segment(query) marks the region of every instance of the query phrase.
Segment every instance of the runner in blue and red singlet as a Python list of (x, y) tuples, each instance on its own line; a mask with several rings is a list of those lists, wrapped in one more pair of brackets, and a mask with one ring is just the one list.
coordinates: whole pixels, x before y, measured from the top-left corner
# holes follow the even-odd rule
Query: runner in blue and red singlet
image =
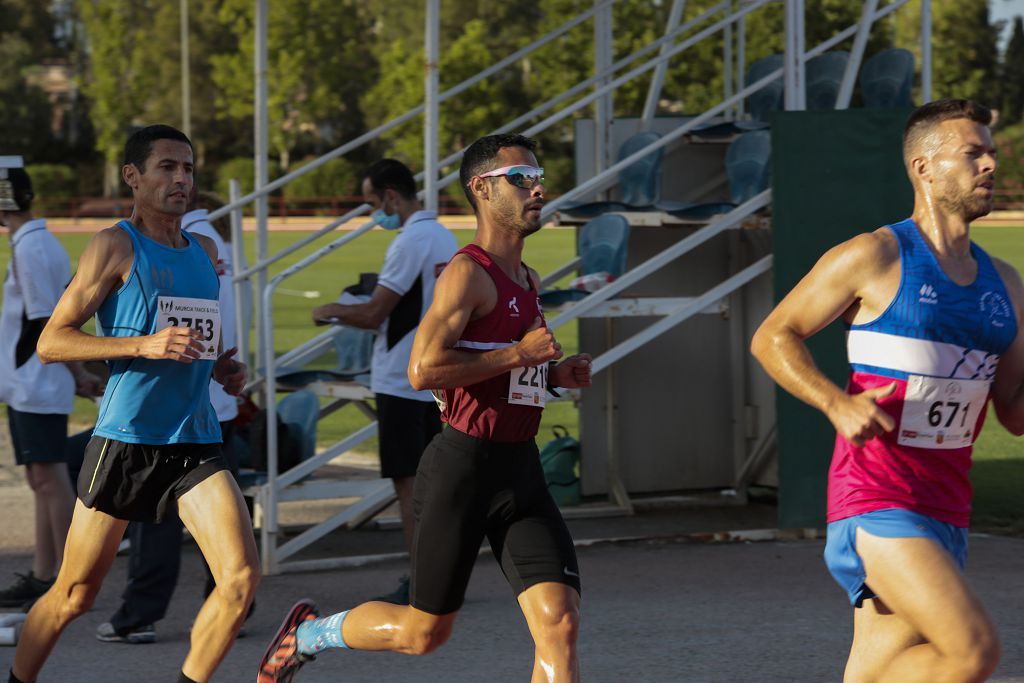
[[(969, 240), (970, 222), (991, 212), (996, 162), (988, 109), (967, 100), (942, 100), (919, 107), (910, 117), (903, 136), (904, 161), (915, 192), (913, 217), (856, 237), (830, 250), (767, 318), (753, 339), (753, 351), (772, 377), (788, 392), (824, 412), (836, 428), (836, 443), (829, 473), (826, 564), (855, 609), (853, 642), (845, 674), (846, 683), (865, 681), (978, 681), (987, 679), (998, 663), (1000, 647), (994, 625), (963, 576), (972, 493), (968, 476), (972, 451), (990, 399), (1000, 422), (1014, 434), (1024, 434), (1024, 337), (1020, 333), (1024, 296), (1020, 275), (1008, 264), (990, 256)], [(845, 390), (830, 382), (817, 368), (803, 341), (841, 316), (846, 324), (850, 374)]]
[(303, 600), (294, 606), (260, 664), (259, 682), (289, 682), (303, 663), (327, 648), (349, 648), (423, 654), (434, 650), (449, 638), (482, 542), (485, 537), (515, 593), (535, 642), (534, 680), (569, 682), (580, 680), (576, 647), (580, 608), (580, 575), (572, 540), (557, 507), (547, 491), (535, 439), (549, 387), (589, 387), (591, 356), (581, 353), (560, 361), (562, 349), (545, 325), (538, 299), (539, 276), (521, 261), (525, 237), (539, 230), (544, 191), (542, 170), (533, 154), (534, 142), (517, 134), (484, 137), (466, 149), (460, 173), (465, 192), (476, 212), (478, 227), (475, 242), (457, 253), (438, 279), (432, 304), (417, 332), (410, 360), (409, 379), (415, 389), (433, 389), (447, 427), (426, 448), (417, 471), (414, 496), (416, 525), (412, 554), (411, 605), (402, 607), (374, 601), (325, 618), (317, 618), (313, 603)]

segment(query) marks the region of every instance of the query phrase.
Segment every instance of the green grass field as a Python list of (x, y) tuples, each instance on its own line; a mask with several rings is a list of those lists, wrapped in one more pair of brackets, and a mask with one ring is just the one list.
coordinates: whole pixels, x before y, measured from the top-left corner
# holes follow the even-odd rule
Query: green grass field
[[(344, 287), (357, 281), (360, 272), (377, 272), (393, 233), (374, 231), (333, 253), (310, 268), (285, 281), (282, 285), (285, 290), (319, 292), (314, 299), (279, 292), (274, 301), (275, 346), (280, 354), (320, 332), (310, 322), (310, 310), (335, 299)], [(1024, 449), (1019, 441), (1007, 432), (992, 417), (976, 445), (972, 475), (975, 485), (975, 528), (1024, 535), (1024, 507), (1020, 503), (1024, 480)], [(572, 230), (547, 229), (529, 238), (523, 259), (544, 275), (569, 259), (574, 250)], [(1024, 273), (1024, 227), (1009, 228), (975, 228), (974, 237), (990, 253), (1011, 263)], [(332, 443), (367, 422), (354, 408), (346, 408), (326, 418), (320, 425), (319, 443)], [(542, 442), (547, 439), (552, 425), (563, 424), (576, 433), (577, 416), (572, 404), (556, 403), (546, 409), (540, 437)], [(88, 426), (95, 420), (96, 408), (91, 402), (79, 399), (71, 422)], [(90, 235), (60, 234), (60, 239), (75, 262)], [(571, 324), (558, 331), (559, 340), (570, 354), (578, 347), (576, 326)], [(272, 253), (301, 238), (303, 233), (271, 233), (270, 248)], [(316, 247), (308, 247), (285, 259), (271, 273), (276, 273), (313, 251)], [(471, 241), (473, 232), (461, 229), (455, 233), (461, 245)], [(9, 259), (9, 246), (6, 240), (0, 240), (0, 260)], [(361, 450), (376, 452), (374, 441), (365, 443)], [(330, 367), (334, 358), (324, 358), (322, 365)], [(250, 262), (255, 261), (252, 245), (248, 248)]]

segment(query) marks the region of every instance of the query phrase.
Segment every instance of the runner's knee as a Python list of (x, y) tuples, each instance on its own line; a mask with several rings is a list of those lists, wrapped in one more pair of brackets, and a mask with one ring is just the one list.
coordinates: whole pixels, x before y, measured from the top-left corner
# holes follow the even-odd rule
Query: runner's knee
[(562, 609), (545, 610), (534, 625), (537, 635), (538, 643), (551, 646), (568, 647), (574, 647), (578, 637), (580, 622), (579, 608), (568, 606)]
[(58, 611), (62, 622), (67, 623), (88, 612), (92, 607), (101, 586), (87, 583), (77, 583), (64, 595), (60, 596)]
[(253, 597), (261, 577), (259, 566), (246, 564), (225, 571), (223, 576), (217, 578), (217, 588), (222, 597), (242, 610), (247, 608)]
[(452, 623), (448, 621), (438, 621), (427, 624), (419, 624), (409, 627), (406, 632), (405, 645), (403, 649), (406, 653), (419, 656), (428, 654), (438, 649), (449, 639), (452, 629)]
[(1001, 657), (1001, 645), (995, 630), (988, 624), (983, 630), (972, 634), (970, 645), (965, 652), (956, 654), (950, 657), (962, 671), (962, 678), (966, 681), (986, 681), (995, 669)]

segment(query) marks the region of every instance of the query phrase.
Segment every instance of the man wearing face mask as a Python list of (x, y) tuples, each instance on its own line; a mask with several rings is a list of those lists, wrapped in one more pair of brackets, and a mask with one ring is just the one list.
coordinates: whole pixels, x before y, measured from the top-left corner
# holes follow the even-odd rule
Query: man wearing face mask
[[(399, 502), (402, 525), (407, 547), (411, 550), (414, 526), (413, 505), (413, 484), (420, 457), (428, 443), (441, 429), (440, 417), (431, 392), (414, 390), (409, 384), (407, 369), (416, 328), (432, 302), (436, 278), (458, 248), (453, 234), (436, 220), (436, 212), (423, 210), (416, 196), (416, 185), (411, 170), (396, 159), (382, 159), (366, 170), (362, 184), (363, 199), (375, 209), (373, 217), (382, 228), (390, 230), (402, 229), (388, 247), (377, 283), (369, 302), (351, 305), (333, 303), (315, 308), (312, 315), (317, 324), (335, 323), (378, 331), (373, 350), (371, 388), (376, 393), (381, 477), (392, 478)], [(397, 591), (377, 599), (400, 604), (409, 604), (409, 578), (403, 576)]]

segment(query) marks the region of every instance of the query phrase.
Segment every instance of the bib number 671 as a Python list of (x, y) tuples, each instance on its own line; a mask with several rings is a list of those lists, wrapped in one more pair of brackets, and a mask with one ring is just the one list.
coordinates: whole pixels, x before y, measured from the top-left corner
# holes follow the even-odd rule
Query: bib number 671
[[(952, 426), (956, 417), (959, 413), (960, 419), (957, 426), (961, 427), (965, 426), (970, 407), (970, 403), (963, 404), (955, 401), (935, 401), (930, 405), (927, 416), (928, 422), (932, 427), (943, 427), (948, 428)], [(948, 410), (948, 414), (944, 411)]]

